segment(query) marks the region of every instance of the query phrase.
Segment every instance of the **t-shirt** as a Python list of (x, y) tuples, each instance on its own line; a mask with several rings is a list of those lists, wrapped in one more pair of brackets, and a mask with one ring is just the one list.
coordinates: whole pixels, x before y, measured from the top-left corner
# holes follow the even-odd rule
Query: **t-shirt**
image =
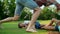
[[(41, 28), (40, 23), (36, 21), (35, 23), (35, 27), (36, 29), (40, 29)], [(30, 21), (29, 20), (25, 20), (24, 23), (24, 24), (28, 24)]]
[(25, 20), (24, 23), (24, 24), (28, 24), (30, 21), (29, 20)]

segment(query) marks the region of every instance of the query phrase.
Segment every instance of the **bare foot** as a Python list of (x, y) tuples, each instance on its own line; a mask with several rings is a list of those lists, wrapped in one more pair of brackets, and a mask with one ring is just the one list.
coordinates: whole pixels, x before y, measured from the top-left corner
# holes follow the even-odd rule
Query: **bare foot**
[(25, 31), (30, 32), (38, 32), (36, 30), (32, 29), (28, 29)]
[(31, 29), (36, 30), (35, 26), (34, 26), (32, 27), (31, 28)]

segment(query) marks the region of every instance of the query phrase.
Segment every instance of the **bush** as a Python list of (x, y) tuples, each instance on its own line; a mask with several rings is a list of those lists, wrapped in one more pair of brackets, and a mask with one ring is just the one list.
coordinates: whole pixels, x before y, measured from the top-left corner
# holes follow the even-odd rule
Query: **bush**
[[(4, 0), (2, 3), (0, 0), (0, 20), (5, 18), (8, 17), (14, 16), (15, 8), (16, 4), (15, 6), (15, 0), (11, 0), (7, 1), (9, 0)], [(46, 8), (48, 7), (45, 7), (40, 14), (39, 18), (37, 19), (41, 20), (40, 19), (44, 20), (48, 20), (54, 18), (60, 19), (60, 16), (57, 14), (53, 12), (51, 11), (53, 10)], [(29, 13), (30, 9), (28, 8), (24, 8), (20, 17), (20, 19), (24, 19), (24, 17), (27, 15), (25, 14), (29, 15), (25, 18), (25, 20), (30, 20), (32, 15), (30, 11)], [(54, 11), (55, 11), (55, 10), (54, 9)]]
[(58, 18), (58, 19), (60, 18), (56, 16), (60, 16), (55, 13), (51, 11), (53, 10), (51, 10), (46, 7), (42, 10), (42, 11), (38, 19), (47, 20), (54, 18)]

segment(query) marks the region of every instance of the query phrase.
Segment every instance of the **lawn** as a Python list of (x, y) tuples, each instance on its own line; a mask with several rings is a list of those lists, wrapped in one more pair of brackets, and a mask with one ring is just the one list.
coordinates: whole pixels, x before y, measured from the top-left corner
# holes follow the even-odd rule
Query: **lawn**
[[(0, 34), (47, 34), (49, 32), (46, 30), (42, 30), (38, 29), (40, 30), (37, 29), (38, 32), (36, 33), (26, 32), (25, 30), (27, 29), (18, 28), (18, 26), (17, 26), (19, 22), (24, 22), (22, 21), (14, 21), (10, 22), (7, 22), (3, 24), (2, 24), (4, 28), (2, 29), (0, 29)], [(42, 24), (48, 24), (50, 21), (51, 20), (37, 20)]]

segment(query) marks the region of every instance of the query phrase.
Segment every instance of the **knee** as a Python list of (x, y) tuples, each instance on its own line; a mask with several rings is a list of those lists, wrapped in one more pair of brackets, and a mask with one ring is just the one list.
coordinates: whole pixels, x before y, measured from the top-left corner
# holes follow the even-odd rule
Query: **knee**
[(14, 21), (19, 19), (19, 16), (14, 16), (13, 19)]
[(38, 7), (34, 9), (35, 13), (36, 11), (39, 12), (42, 10), (42, 9)]
[(56, 21), (56, 19), (54, 18), (52, 18), (52, 21)]

